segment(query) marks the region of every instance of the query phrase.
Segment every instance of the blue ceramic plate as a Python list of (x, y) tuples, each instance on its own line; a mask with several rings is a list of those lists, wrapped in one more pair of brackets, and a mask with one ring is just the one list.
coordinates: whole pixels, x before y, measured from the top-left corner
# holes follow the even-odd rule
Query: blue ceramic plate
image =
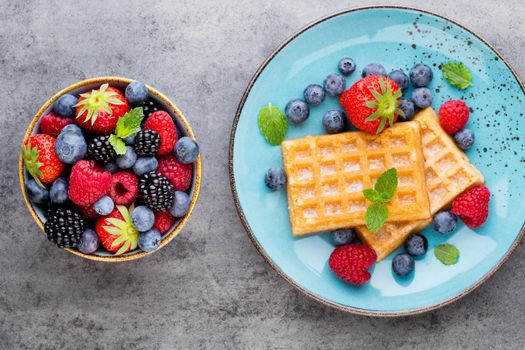
[[(525, 101), (524, 90), (515, 74), (498, 53), (475, 34), (458, 24), (440, 16), (419, 10), (394, 7), (373, 7), (345, 11), (320, 20), (295, 34), (273, 53), (252, 79), (241, 102), (233, 126), (230, 149), (230, 167), (232, 191), (241, 220), (257, 249), (274, 269), (291, 284), (314, 299), (346, 311), (369, 315), (404, 315), (428, 311), (456, 300), (474, 289), (490, 277), (503, 263), (517, 246), (524, 232), (525, 207), (522, 202), (525, 195), (525, 125), (524, 121)], [(364, 286), (354, 287), (338, 279), (329, 269), (327, 261), (334, 247), (326, 233), (296, 239), (292, 235), (288, 216), (286, 191), (272, 192), (266, 188), (263, 179), (268, 167), (282, 166), (280, 147), (268, 145), (258, 131), (257, 120), (258, 110), (270, 102), (283, 109), (291, 98), (301, 98), (303, 90), (309, 83), (321, 83), (326, 75), (337, 70), (338, 59), (346, 56), (353, 57), (359, 68), (347, 80), (347, 87), (359, 79), (361, 69), (369, 62), (381, 62), (389, 71), (401, 67), (406, 73), (416, 62), (424, 62), (433, 67), (434, 75), (430, 88), (434, 93), (433, 107), (437, 110), (445, 100), (462, 98), (473, 109), (468, 125), (476, 134), (476, 144), (467, 153), (470, 160), (484, 175), (492, 194), (489, 219), (482, 227), (474, 231), (460, 223), (452, 235), (440, 235), (429, 227), (422, 232), (429, 240), (429, 250), (426, 256), (416, 261), (415, 273), (408, 279), (399, 279), (392, 274), (391, 256), (373, 267), (371, 280)], [(339, 106), (336, 98), (329, 97), (321, 106), (312, 108), (309, 119), (302, 126), (290, 126), (286, 138), (290, 139), (324, 133), (321, 123), (323, 112)], [(474, 86), (462, 91), (455, 89), (444, 80), (438, 66), (449, 61), (461, 61), (472, 71)], [(450, 242), (457, 246), (461, 255), (457, 265), (445, 266), (434, 257), (433, 248), (441, 242)]]

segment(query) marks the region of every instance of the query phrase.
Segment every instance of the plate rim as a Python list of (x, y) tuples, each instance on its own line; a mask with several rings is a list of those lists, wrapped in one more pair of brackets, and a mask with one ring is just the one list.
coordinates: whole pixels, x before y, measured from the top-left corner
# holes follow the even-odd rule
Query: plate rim
[(306, 31), (330, 19), (353, 12), (375, 9), (409, 10), (437, 17), (453, 23), (478, 39), (494, 52), (497, 56), (508, 68), (525, 94), (525, 86), (515, 70), (499, 51), (473, 30), (454, 20), (429, 10), (409, 6), (389, 5), (372, 5), (349, 8), (335, 12), (312, 21), (289, 36), (275, 49), (270, 54), (261, 64), (253, 75), (244, 91), (235, 114), (231, 129), (229, 147), (229, 178), (232, 195), (237, 213), (247, 235), (258, 252), (272, 269), (291, 286), (310, 298), (320, 303), (345, 312), (364, 316), (387, 317), (395, 317), (415, 315), (424, 313), (441, 308), (458, 300), (471, 293), (483, 284), (495, 274), (511, 256), (517, 248), (525, 235), (525, 221), (514, 241), (501, 259), (483, 276), (477, 281), (456, 295), (452, 297), (435, 304), (406, 310), (383, 311), (366, 309), (343, 305), (339, 303), (330, 301), (323, 297), (305, 288), (285, 274), (267, 253), (257, 240), (245, 216), (238, 197), (233, 168), (233, 156), (236, 132), (240, 116), (250, 92), (262, 72), (275, 57), (283, 49), (297, 37)]

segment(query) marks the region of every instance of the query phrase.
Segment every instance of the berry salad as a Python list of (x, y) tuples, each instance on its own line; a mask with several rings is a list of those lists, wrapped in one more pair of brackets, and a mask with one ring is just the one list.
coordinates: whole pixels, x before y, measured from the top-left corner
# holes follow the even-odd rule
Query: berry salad
[(134, 80), (122, 89), (107, 83), (103, 83), (84, 93), (78, 95), (67, 93), (58, 98), (47, 113), (41, 117), (31, 136), (24, 140), (21, 152), (25, 175), (25, 191), (32, 205), (41, 209), (45, 217), (44, 230), (48, 239), (58, 247), (75, 249), (84, 254), (109, 255), (156, 251), (166, 233), (170, 232), (179, 219), (187, 216), (190, 209), (192, 187), (195, 168), (194, 163), (199, 159), (199, 145), (190, 137), (186, 136), (178, 121), (153, 98), (145, 84)]

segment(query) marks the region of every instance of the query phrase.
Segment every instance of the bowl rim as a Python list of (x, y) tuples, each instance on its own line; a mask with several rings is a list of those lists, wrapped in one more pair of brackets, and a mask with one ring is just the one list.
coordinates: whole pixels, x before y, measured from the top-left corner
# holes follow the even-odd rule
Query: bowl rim
[[(121, 262), (139, 259), (158, 251), (170, 242), (182, 229), (185, 226), (191, 215), (195, 206), (200, 192), (202, 164), (201, 156), (200, 154), (194, 165), (194, 181), (190, 206), (188, 212), (171, 231), (163, 235), (160, 245), (155, 251), (148, 253), (140, 250), (136, 253), (128, 255), (110, 256), (101, 256), (90, 254), (86, 254), (72, 248), (65, 248), (63, 249), (73, 254), (89, 260), (105, 262)], [(127, 84), (131, 83), (134, 79), (114, 76), (101, 76), (82, 80), (68, 86), (56, 93), (40, 107), (27, 128), (22, 141), (22, 146), (32, 134), (35, 127), (41, 117), (56, 100), (61, 96), (74, 90), (88, 85), (95, 84), (114, 83)], [(163, 102), (175, 113), (179, 120), (184, 126), (189, 136), (196, 140), (195, 134), (190, 124), (181, 111), (171, 100), (162, 93), (154, 88), (146, 84), (149, 93)], [(36, 212), (25, 190), (24, 162), (20, 153), (19, 160), (19, 180), (24, 201), (31, 215), (41, 230), (44, 235), (44, 224)]]
[(490, 43), (478, 34), (464, 25), (446, 16), (424, 9), (410, 6), (396, 5), (367, 5), (340, 10), (314, 20), (290, 35), (275, 48), (259, 66), (250, 80), (240, 100), (231, 128), (229, 148), (229, 175), (231, 192), (236, 210), (246, 234), (258, 252), (275, 273), (286, 281), (291, 286), (306, 296), (322, 304), (344, 312), (363, 316), (380, 317), (398, 317), (422, 314), (449, 305), (474, 291), (494, 275), (510, 257), (517, 248), (525, 235), (525, 222), (521, 228), (512, 244), (499, 261), (483, 276), (479, 280), (456, 295), (439, 303), (412, 309), (397, 311), (378, 311), (343, 305), (320, 296), (303, 287), (286, 275), (265, 251), (256, 238), (245, 216), (238, 197), (235, 181), (233, 159), (236, 130), (245, 103), (254, 85), (262, 72), (278, 53), (298, 36), (313, 27), (326, 21), (339, 16), (358, 11), (379, 9), (402, 10), (414, 11), (446, 20), (471, 34), (493, 51), (503, 62), (508, 68), (525, 94), (525, 86), (515, 70), (499, 51), (493, 47)]

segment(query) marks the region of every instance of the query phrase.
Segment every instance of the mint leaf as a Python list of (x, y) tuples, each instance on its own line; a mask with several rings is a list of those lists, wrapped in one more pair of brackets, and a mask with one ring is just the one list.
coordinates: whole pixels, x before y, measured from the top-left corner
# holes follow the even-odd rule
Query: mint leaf
[(265, 107), (264, 107), (259, 111), (258, 118), (258, 125), (261, 133), (270, 144), (274, 145), (278, 145), (284, 140), (287, 130), (287, 124), (286, 119), (283, 113), (275, 106), (270, 103)]
[(362, 191), (366, 199), (374, 203), (379, 202), (379, 203), (383, 202), (382, 198), (380, 193), (374, 189), (366, 189)]
[(464, 90), (473, 85), (471, 82), (472, 76), (470, 70), (466, 66), (459, 62), (450, 62), (442, 65), (441, 69), (444, 77), (450, 84), (459, 89)]
[(374, 203), (368, 207), (365, 216), (365, 223), (369, 231), (374, 232), (381, 228), (387, 220), (388, 214), (388, 210), (385, 204), (378, 203)]
[(381, 201), (385, 202), (389, 202), (392, 198), (397, 188), (398, 181), (396, 168), (391, 168), (380, 175), (374, 187), (377, 192), (381, 194)]
[(118, 155), (122, 155), (126, 153), (126, 146), (123, 140), (115, 135), (110, 135), (109, 140), (108, 140), (117, 154)]
[(129, 111), (123, 116), (118, 119), (117, 125), (115, 131), (116, 136), (123, 139), (130, 136), (139, 131), (142, 120), (144, 116), (142, 107), (137, 107)]
[(434, 254), (439, 261), (445, 265), (452, 265), (456, 264), (459, 258), (459, 250), (453, 245), (448, 243), (444, 243), (439, 245), (434, 248)]

